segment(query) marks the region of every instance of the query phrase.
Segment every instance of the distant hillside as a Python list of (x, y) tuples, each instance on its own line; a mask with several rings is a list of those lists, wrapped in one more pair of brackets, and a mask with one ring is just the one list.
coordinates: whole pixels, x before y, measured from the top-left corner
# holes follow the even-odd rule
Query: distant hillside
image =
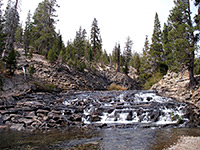
[[(85, 70), (80, 70), (74, 67), (71, 67), (66, 64), (62, 64), (58, 62), (54, 63), (50, 63), (42, 56), (38, 54), (34, 53), (31, 59), (25, 58), (23, 49), (17, 49), (20, 55), (18, 59), (18, 64), (17, 69), (13, 77), (8, 77), (4, 74), (1, 75), (3, 79), (3, 84), (2, 89), (4, 94), (7, 93), (22, 93), (26, 91), (35, 90), (48, 90), (52, 91), (69, 90), (107, 90), (112, 83), (113, 83), (122, 87), (129, 90), (139, 90), (140, 88), (139, 84), (136, 80), (137, 76), (134, 69), (130, 67), (130, 76), (126, 75), (121, 72), (117, 72), (115, 68), (112, 66), (97, 64), (86, 64)], [(26, 69), (26, 74), (23, 73)], [(32, 69), (32, 72), (29, 70)]]

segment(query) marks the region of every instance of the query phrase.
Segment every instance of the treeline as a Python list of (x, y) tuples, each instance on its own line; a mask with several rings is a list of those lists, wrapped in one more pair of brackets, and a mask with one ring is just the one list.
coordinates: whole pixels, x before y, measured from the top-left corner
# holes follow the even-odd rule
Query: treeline
[[(42, 55), (52, 63), (56, 61), (67, 64), (81, 71), (94, 65), (100, 63), (101, 65), (110, 64), (115, 66), (117, 71), (122, 71), (128, 75), (130, 66), (133, 66), (137, 71), (143, 84), (148, 88), (162, 77), (167, 71), (169, 69), (173, 71), (181, 71), (184, 67), (189, 71), (190, 81), (190, 86), (192, 87), (196, 85), (194, 73), (199, 74), (200, 70), (199, 66), (200, 62), (199, 58), (195, 58), (195, 52), (198, 48), (196, 43), (199, 41), (200, 17), (199, 12), (195, 15), (195, 19), (191, 18), (190, 1), (188, 0), (175, 0), (175, 5), (170, 12), (168, 20), (164, 25), (163, 31), (161, 31), (161, 27), (158, 15), (156, 12), (152, 38), (150, 43), (147, 35), (145, 38), (145, 42), (142, 54), (136, 52), (132, 53), (132, 48), (133, 42), (128, 35), (123, 51), (119, 43), (116, 43), (111, 54), (108, 55), (106, 51), (102, 49), (103, 39), (102, 41), (100, 30), (97, 19), (95, 17), (92, 23), (90, 33), (90, 37), (87, 36), (87, 31), (81, 27), (76, 33), (76, 35), (73, 40), (68, 41), (66, 45), (64, 44), (61, 33), (55, 31), (55, 25), (57, 21), (56, 10), (59, 7), (56, 0), (43, 0), (36, 9), (33, 15), (29, 11), (26, 20), (24, 30), (21, 24), (19, 24), (18, 0), (9, 0), (5, 12), (2, 12), (2, 0), (0, 0), (0, 43), (1, 65), (1, 69), (4, 62), (12, 75), (16, 67), (16, 54), (14, 50), (14, 43), (22, 44), (24, 48), (26, 57), (32, 57), (33, 50)], [(194, 5), (199, 8), (199, 0), (196, 0)]]

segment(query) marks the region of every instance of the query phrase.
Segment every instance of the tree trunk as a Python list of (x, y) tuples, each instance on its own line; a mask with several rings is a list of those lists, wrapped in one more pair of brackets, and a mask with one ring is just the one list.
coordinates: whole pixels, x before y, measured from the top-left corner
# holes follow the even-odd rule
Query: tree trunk
[[(197, 83), (194, 76), (194, 67), (195, 55), (194, 50), (195, 52), (195, 42), (194, 33), (192, 30), (190, 33), (190, 37), (191, 41), (190, 46), (191, 50), (190, 48), (190, 62), (188, 66), (189, 78), (190, 82), (189, 83), (189, 88), (193, 88), (195, 87)], [(193, 26), (191, 16), (190, 5), (190, 1), (188, 0), (188, 18), (189, 16), (188, 25), (191, 26), (189, 27), (193, 29)]]
[(194, 54), (195, 56), (194, 51), (190, 52), (192, 53), (191, 56), (190, 61), (190, 65), (188, 66), (189, 78), (190, 82), (189, 83), (189, 88), (194, 88), (195, 87), (197, 83), (195, 78), (194, 75)]

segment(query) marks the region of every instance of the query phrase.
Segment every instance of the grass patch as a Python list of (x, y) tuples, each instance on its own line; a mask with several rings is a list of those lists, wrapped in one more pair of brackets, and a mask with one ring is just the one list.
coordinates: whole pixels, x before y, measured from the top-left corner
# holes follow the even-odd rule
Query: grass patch
[(117, 84), (113, 83), (109, 86), (108, 90), (110, 91), (117, 90), (128, 90), (126, 88), (119, 86), (121, 85), (115, 85)]
[(49, 92), (53, 92), (58, 90), (54, 84), (50, 83), (42, 83), (34, 82), (30, 82), (30, 83), (35, 85), (37, 89), (36, 90), (36, 91)]

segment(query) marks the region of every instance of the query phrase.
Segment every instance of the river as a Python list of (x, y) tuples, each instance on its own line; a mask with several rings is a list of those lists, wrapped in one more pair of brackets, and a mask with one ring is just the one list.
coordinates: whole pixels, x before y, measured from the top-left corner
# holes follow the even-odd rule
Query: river
[(160, 150), (168, 147), (175, 142), (176, 142), (179, 137), (183, 135), (188, 136), (200, 136), (200, 128), (153, 128), (155, 129), (149, 128), (140, 128), (134, 129), (130, 128), (126, 129), (112, 128), (108, 129), (88, 130), (77, 129), (73, 128), (74, 129), (61, 130), (57, 130), (44, 133), (40, 132), (28, 132), (6, 131), (0, 131), (0, 149), (3, 150), (49, 150), (53, 149), (64, 150), (70, 149), (79, 150), (87, 149), (112, 150)]

